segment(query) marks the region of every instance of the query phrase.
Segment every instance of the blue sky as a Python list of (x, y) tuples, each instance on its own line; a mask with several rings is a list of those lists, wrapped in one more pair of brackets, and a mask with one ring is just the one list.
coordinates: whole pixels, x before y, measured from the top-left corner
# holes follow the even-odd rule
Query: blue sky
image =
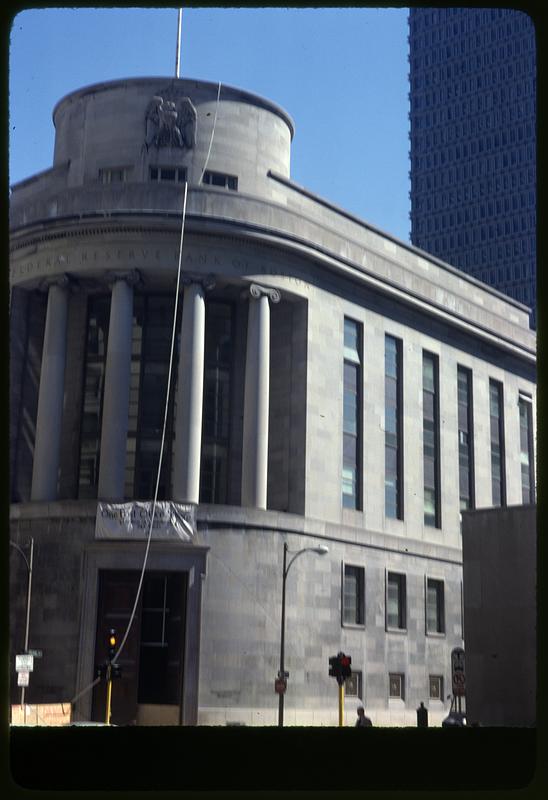
[[(296, 131), (292, 149), (291, 179), (384, 230), (406, 241), (409, 237), (407, 8), (216, 8), (206, 7), (183, 9), (181, 64), (181, 77), (218, 81), (265, 96), (283, 107), (294, 119)], [(10, 138), (9, 179), (12, 184), (52, 165), (54, 136), (52, 110), (57, 101), (75, 89), (101, 81), (140, 76), (170, 76), (174, 74), (177, 18), (177, 9), (128, 8), (68, 9), (45, 8), (21, 11), (13, 20), (10, 39)]]

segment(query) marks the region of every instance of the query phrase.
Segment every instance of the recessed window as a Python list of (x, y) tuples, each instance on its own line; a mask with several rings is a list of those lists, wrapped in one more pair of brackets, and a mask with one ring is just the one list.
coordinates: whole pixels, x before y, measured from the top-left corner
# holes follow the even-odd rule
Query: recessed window
[(354, 697), (363, 699), (362, 682), (362, 671), (352, 671), (350, 677), (345, 680), (345, 695), (349, 697)]
[(402, 630), (406, 630), (406, 575), (387, 571), (386, 588), (386, 625), (388, 629)]
[(492, 506), (497, 507), (506, 505), (505, 458), (504, 435), (503, 396), (503, 388), (501, 383), (491, 379), (489, 383), (490, 399), (490, 422), (491, 444), (491, 468), (492, 490)]
[(534, 489), (533, 452), (533, 433), (532, 410), (532, 402), (530, 397), (520, 393), (519, 397), (520, 441), (521, 478), (522, 494), (522, 502), (525, 504), (533, 503), (535, 495)]
[(364, 613), (364, 569), (363, 567), (346, 564), (344, 566), (343, 593), (343, 624), (359, 625), (363, 625), (365, 620)]
[(394, 699), (404, 699), (404, 674), (400, 673), (389, 673), (389, 698)]
[(444, 618), (445, 614), (444, 607), (444, 584), (442, 580), (428, 578), (426, 582), (426, 625), (427, 633), (444, 633), (445, 629), (445, 623)]
[(472, 403), (472, 371), (459, 365), (457, 369), (458, 397), (458, 438), (459, 460), (459, 497), (461, 510), (474, 507), (473, 455), (473, 426)]
[(429, 695), (430, 699), (443, 701), (443, 676), (437, 675), (429, 675)]
[(182, 167), (166, 167), (156, 166), (149, 169), (150, 180), (154, 182), (172, 182), (180, 183), (185, 181), (187, 173), (186, 168)]
[(403, 519), (402, 478), (403, 474), (402, 419), (402, 341), (386, 334), (385, 339), (385, 513), (387, 517)]
[(235, 176), (229, 175), (222, 173), (209, 171), (205, 171), (203, 175), (202, 182), (207, 185), (210, 185), (222, 188), (226, 188), (231, 190), (236, 191), (238, 187), (238, 178)]
[(103, 168), (99, 170), (99, 181), (104, 184), (119, 183), (127, 181), (130, 168), (124, 167), (117, 167), (115, 168)]
[(344, 349), (343, 410), (343, 440), (342, 505), (347, 508), (361, 510), (361, 437), (362, 425), (361, 402), (362, 364), (362, 325), (357, 322), (345, 317), (344, 322), (344, 336), (343, 345)]
[(436, 527), (441, 527), (440, 499), (439, 415), (439, 394), (438, 357), (430, 353), (423, 352), (423, 463), (424, 485), (424, 524)]

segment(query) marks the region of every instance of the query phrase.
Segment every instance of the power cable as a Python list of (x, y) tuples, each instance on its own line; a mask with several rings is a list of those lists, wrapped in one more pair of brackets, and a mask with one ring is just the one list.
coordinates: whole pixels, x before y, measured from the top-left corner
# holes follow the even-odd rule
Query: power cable
[[(178, 305), (182, 267), (182, 257), (187, 203), (188, 185), (185, 180), (184, 186), (183, 207), (176, 287), (172, 331), (165, 409), (157, 474), (150, 523), (139, 583), (134, 604), (127, 627), (119, 647), (112, 660), (113, 664), (117, 662), (118, 658), (124, 647), (134, 620), (142, 588), (149, 553), (158, 493), (166, 434), (174, 350), (175, 346)], [(216, 126), (221, 88), (221, 82), (219, 81), (213, 125), (207, 154), (199, 181), (201, 183), (210, 157)], [(98, 677), (72, 698), (70, 702), (71, 706), (81, 697), (93, 688), (102, 679)]]

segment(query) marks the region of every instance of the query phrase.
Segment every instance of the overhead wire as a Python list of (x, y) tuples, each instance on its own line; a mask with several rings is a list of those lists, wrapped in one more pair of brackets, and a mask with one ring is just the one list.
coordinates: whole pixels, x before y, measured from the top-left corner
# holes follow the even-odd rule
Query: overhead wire
[[(158, 495), (167, 424), (176, 335), (176, 331), (182, 267), (182, 260), (188, 190), (188, 184), (185, 179), (184, 186), (183, 205), (180, 235), (177, 276), (172, 329), (165, 407), (157, 474), (149, 528), (141, 572), (135, 600), (125, 632), (120, 644), (111, 662), (116, 663), (125, 645), (135, 617), (138, 606), (147, 565)], [(219, 80), (217, 95), (213, 125), (208, 150), (199, 181), (201, 185), (209, 161), (216, 127), (221, 89), (221, 84)], [(70, 700), (71, 706), (81, 697), (93, 688), (102, 679), (97, 677)]]

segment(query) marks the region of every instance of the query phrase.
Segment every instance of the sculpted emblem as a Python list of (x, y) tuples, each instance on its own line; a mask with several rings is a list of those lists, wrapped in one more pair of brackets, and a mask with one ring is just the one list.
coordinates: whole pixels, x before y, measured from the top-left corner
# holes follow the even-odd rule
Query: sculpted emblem
[(175, 147), (183, 149), (190, 149), (195, 146), (196, 138), (197, 112), (189, 97), (175, 97), (173, 94), (164, 93), (160, 95), (155, 95), (149, 104), (145, 114), (145, 141), (144, 145), (147, 151), (152, 146), (157, 148), (166, 147)]

